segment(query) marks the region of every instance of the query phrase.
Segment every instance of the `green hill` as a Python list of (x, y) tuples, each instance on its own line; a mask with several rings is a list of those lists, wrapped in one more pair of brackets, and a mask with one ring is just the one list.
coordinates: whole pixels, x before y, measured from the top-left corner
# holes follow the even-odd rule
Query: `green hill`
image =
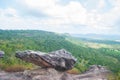
[(116, 48), (112, 49), (112, 48), (103, 47), (95, 48), (84, 45), (85, 42), (86, 44), (86, 41), (76, 40), (78, 39), (73, 38), (73, 40), (69, 37), (63, 34), (59, 34), (51, 32), (42, 31), (38, 30), (0, 30), (0, 50), (5, 52), (5, 54), (4, 58), (0, 59), (0, 67), (3, 69), (7, 69), (11, 66), (13, 67), (17, 65), (17, 66), (21, 66), (22, 64), (22, 67), (29, 68), (33, 67), (34, 65), (27, 63), (15, 58), (15, 52), (21, 50), (37, 50), (45, 52), (48, 52), (61, 49), (63, 48), (67, 50), (73, 54), (78, 60), (77, 64), (76, 64), (75, 68), (81, 72), (85, 71), (88, 67), (90, 65), (95, 64), (107, 66), (108, 68), (114, 72), (119, 72), (120, 70), (119, 65), (120, 67), (120, 50)]

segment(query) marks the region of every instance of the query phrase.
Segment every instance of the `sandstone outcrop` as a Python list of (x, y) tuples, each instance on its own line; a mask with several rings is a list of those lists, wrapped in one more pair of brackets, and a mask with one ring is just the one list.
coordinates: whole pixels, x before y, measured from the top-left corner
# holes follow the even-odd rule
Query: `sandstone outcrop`
[(52, 68), (45, 68), (47, 69), (43, 68), (31, 70), (26, 70), (23, 72), (8, 73), (3, 71), (0, 71), (0, 80), (108, 80), (107, 77), (107, 76), (109, 73), (109, 72), (105, 67), (101, 66), (99, 67), (98, 65), (94, 65), (90, 67), (85, 73), (81, 74), (70, 74), (65, 72), (61, 72), (56, 70)]
[(43, 68), (53, 68), (59, 71), (64, 71), (69, 70), (73, 68), (75, 63), (76, 63), (76, 58), (73, 57), (70, 52), (66, 51), (65, 49), (61, 49), (61, 50), (54, 51), (49, 53), (46, 53), (38, 51), (30, 51), (32, 50), (25, 51), (21, 51), (16, 53), (16, 57), (28, 62), (30, 62), (34, 64), (42, 67)]

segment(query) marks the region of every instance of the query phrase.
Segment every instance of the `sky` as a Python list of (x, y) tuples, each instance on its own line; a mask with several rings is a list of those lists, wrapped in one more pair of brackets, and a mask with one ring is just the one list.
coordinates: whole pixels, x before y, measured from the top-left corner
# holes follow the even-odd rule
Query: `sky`
[(59, 33), (63, 33), (82, 34), (87, 34), (91, 33), (96, 34), (115, 34), (120, 35), (120, 4), (119, 6), (120, 0), (0, 0), (0, 29), (8, 29), (17, 30), (15, 29), (22, 30), (26, 29), (33, 30), (42, 30), (55, 32)]

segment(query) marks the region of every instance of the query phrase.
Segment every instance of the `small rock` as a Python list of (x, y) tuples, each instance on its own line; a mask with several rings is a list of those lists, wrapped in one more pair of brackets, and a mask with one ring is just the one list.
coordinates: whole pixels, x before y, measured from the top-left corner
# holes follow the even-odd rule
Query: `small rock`
[(0, 58), (4, 57), (4, 53), (5, 55), (4, 51), (0, 51)]
[(60, 80), (73, 80), (72, 76), (70, 76), (70, 74), (65, 73), (61, 76)]

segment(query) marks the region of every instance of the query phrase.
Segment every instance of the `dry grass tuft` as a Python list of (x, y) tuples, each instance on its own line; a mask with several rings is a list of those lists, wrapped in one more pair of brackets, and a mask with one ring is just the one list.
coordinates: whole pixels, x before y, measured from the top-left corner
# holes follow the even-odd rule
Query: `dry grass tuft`
[(4, 70), (7, 72), (20, 72), (25, 70), (27, 68), (21, 65), (14, 65), (12, 66), (6, 67)]
[(80, 74), (79, 70), (75, 68), (72, 69), (67, 71), (67, 73), (72, 74)]

